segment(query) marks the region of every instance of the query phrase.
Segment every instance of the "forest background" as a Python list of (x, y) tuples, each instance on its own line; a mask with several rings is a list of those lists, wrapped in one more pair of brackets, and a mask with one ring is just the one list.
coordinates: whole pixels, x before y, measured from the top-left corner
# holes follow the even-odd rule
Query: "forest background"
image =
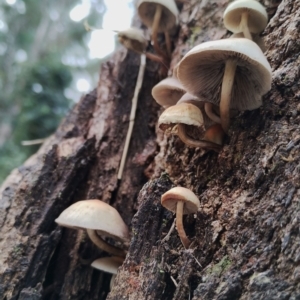
[[(0, 2), (0, 127), (0, 185), (12, 169), (22, 164), (28, 156), (36, 152), (40, 145), (23, 146), (21, 142), (46, 138), (54, 132), (61, 120), (80, 98), (82, 93), (87, 92), (96, 85), (99, 75), (99, 66), (107, 57), (103, 51), (103, 41), (99, 40), (95, 48), (95, 35), (93, 46), (92, 33), (85, 30), (83, 17), (88, 18), (90, 24), (98, 28), (102, 28), (104, 14), (108, 11), (104, 0), (90, 0), (76, 1), (72, 0), (38, 1), (6, 0)], [(123, 1), (130, 9), (131, 1)], [(111, 35), (107, 37), (117, 42), (115, 36)], [(110, 46), (112, 51), (115, 46)], [(112, 5), (115, 1), (109, 1)]]

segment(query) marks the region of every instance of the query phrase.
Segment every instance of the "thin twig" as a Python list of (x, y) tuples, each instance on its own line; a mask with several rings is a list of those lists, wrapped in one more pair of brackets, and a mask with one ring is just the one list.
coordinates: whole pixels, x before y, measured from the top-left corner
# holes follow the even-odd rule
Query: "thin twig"
[(178, 288), (178, 284), (172, 275), (170, 275), (170, 277), (173, 282), (176, 288), (177, 286)]
[(41, 139), (38, 139), (25, 141), (21, 141), (21, 145), (24, 146), (28, 146), (41, 144), (47, 139), (45, 138)]
[(137, 105), (139, 92), (142, 86), (145, 71), (146, 63), (146, 58), (145, 54), (141, 54), (139, 71), (135, 88), (134, 95), (132, 100), (132, 104), (129, 121), (129, 127), (128, 129), (124, 147), (121, 160), (117, 178), (120, 180), (122, 179), (123, 172), (127, 155), (128, 150), (132, 133), (134, 124)]
[(166, 242), (164, 241), (168, 241), (169, 238), (173, 231), (174, 231), (175, 227), (175, 218), (170, 229), (168, 233), (161, 241), (161, 243)]

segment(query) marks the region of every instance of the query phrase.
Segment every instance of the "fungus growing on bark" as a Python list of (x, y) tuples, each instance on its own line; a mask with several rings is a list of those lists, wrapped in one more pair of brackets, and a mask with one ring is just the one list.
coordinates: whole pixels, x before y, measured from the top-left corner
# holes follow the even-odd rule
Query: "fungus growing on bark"
[(243, 32), (244, 36), (252, 41), (252, 37), (251, 33), (259, 33), (263, 31), (267, 25), (268, 19), (267, 13), (265, 7), (255, 0), (236, 0), (229, 4), (225, 11), (223, 16), (224, 22), (225, 27), (229, 30), (235, 33)]
[(167, 108), (176, 104), (179, 100), (186, 92), (181, 83), (175, 78), (166, 78), (154, 86), (152, 90), (152, 95), (155, 100), (157, 103), (165, 108)]
[(200, 206), (200, 202), (196, 195), (190, 190), (186, 188), (180, 187), (176, 187), (171, 189), (165, 193), (161, 197), (161, 204), (166, 208), (176, 214), (176, 225), (179, 236), (184, 247), (188, 248), (190, 244), (190, 241), (187, 236), (183, 226), (182, 220), (184, 214), (192, 214), (197, 213)]
[(205, 127), (207, 127), (215, 123), (221, 123), (219, 115), (219, 108), (217, 105), (211, 104), (213, 103), (203, 101), (197, 97), (189, 93), (186, 93), (179, 99), (178, 104), (183, 103), (188, 103), (192, 104), (196, 106), (201, 110), (203, 117)]
[(215, 144), (208, 141), (202, 140), (196, 140), (188, 136), (186, 132), (186, 125), (190, 125), (198, 127), (200, 132), (202, 132), (202, 136), (205, 132), (205, 128), (204, 125), (203, 116), (200, 109), (196, 106), (192, 104), (188, 103), (181, 103), (174, 106), (169, 107), (162, 113), (158, 121), (159, 128), (167, 133), (175, 134), (187, 145), (191, 147), (199, 147), (204, 149), (213, 150), (219, 152), (221, 148), (220, 145)]
[(143, 31), (137, 28), (130, 28), (121, 31), (117, 31), (118, 37), (119, 42), (123, 45), (128, 49), (138, 53), (139, 54), (145, 54), (146, 57), (154, 61), (164, 64), (164, 60), (163, 58), (152, 53), (146, 51), (147, 45), (148, 45), (148, 41), (144, 36)]
[(176, 4), (173, 0), (140, 0), (138, 3), (138, 13), (143, 23), (148, 27), (152, 29), (152, 39), (154, 48), (157, 53), (161, 55), (164, 55), (158, 44), (157, 34), (161, 32), (165, 33), (165, 38), (169, 57), (171, 53), (171, 43), (170, 39), (169, 32), (177, 23), (178, 10)]
[(219, 124), (214, 124), (207, 129), (204, 135), (203, 140), (209, 141), (215, 144), (219, 145), (223, 145), (223, 141), (225, 136), (225, 133), (221, 125)]
[(99, 270), (107, 273), (112, 274), (112, 276), (110, 282), (110, 289), (112, 288), (115, 277), (117, 273), (118, 268), (123, 264), (124, 260), (123, 258), (117, 256), (113, 256), (111, 257), (105, 257), (97, 259), (91, 264), (92, 267)]
[(128, 241), (129, 237), (128, 228), (115, 208), (106, 203), (99, 200), (94, 199), (92, 200), (85, 200), (76, 202), (62, 212), (55, 222), (62, 226), (74, 229), (86, 229), (88, 235), (95, 245), (96, 245), (101, 249), (114, 255), (118, 256), (125, 257), (126, 253), (124, 250), (108, 244), (99, 236), (102, 235), (123, 241)]
[(190, 93), (204, 100), (220, 106), (220, 112), (221, 124), (225, 132), (228, 132), (230, 120), (230, 109), (245, 110), (252, 110), (258, 108), (262, 103), (262, 96), (271, 89), (271, 68), (266, 58), (261, 50), (253, 41), (243, 38), (237, 38), (235, 39), (228, 39), (205, 42), (191, 49), (183, 58), (180, 62), (177, 71), (178, 79), (186, 89)]

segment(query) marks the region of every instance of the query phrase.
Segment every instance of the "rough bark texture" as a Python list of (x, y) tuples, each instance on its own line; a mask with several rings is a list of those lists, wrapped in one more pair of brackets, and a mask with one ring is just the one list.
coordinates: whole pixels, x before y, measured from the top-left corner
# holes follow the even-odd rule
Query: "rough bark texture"
[[(300, 40), (300, 0), (263, 0), (263, 4), (267, 7), (270, 20), (264, 34), (266, 55), (273, 69), (272, 89), (264, 98), (264, 104), (260, 109), (240, 114), (233, 122), (223, 150), (219, 154), (186, 147), (175, 137), (165, 138), (156, 128), (158, 107), (151, 97), (151, 88), (158, 80), (158, 66), (148, 61), (144, 83), (139, 100), (136, 123), (122, 182), (117, 183), (117, 172), (127, 127), (131, 101), (138, 69), (139, 58), (136, 54), (120, 52), (103, 66), (97, 90), (82, 98), (57, 131), (43, 146), (38, 153), (8, 177), (1, 190), (0, 207), (0, 299), (105, 299), (108, 293), (110, 276), (92, 269), (87, 263), (98, 257), (106, 255), (91, 244), (85, 233), (57, 227), (54, 221), (61, 211), (78, 200), (97, 198), (113, 205), (131, 228), (131, 242), (127, 257), (117, 276), (112, 290), (107, 297), (112, 300), (129, 299), (229, 299), (300, 299), (300, 104), (299, 64)], [(229, 36), (222, 23), (222, 15), (228, 0), (195, 0), (184, 5), (180, 17), (180, 29), (173, 54), (172, 67), (192, 45)], [(184, 218), (184, 226), (192, 242), (189, 250), (184, 250), (175, 229), (168, 240), (162, 240), (168, 232), (175, 217), (160, 206), (160, 195), (176, 184), (194, 190), (201, 200), (201, 208), (197, 215)]]

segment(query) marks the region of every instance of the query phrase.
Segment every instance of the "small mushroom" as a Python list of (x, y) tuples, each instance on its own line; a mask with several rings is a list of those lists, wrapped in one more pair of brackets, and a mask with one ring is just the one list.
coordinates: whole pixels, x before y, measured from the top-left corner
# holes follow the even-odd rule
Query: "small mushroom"
[(158, 44), (157, 34), (160, 32), (164, 32), (166, 41), (168, 54), (170, 57), (171, 51), (171, 44), (169, 35), (169, 31), (177, 24), (178, 9), (174, 0), (140, 0), (138, 3), (138, 13), (143, 23), (148, 27), (152, 28), (152, 39), (154, 48), (157, 53), (161, 55), (164, 55), (160, 48)]
[(152, 91), (152, 95), (155, 100), (157, 103), (165, 108), (175, 105), (178, 101), (186, 92), (182, 85), (181, 84), (177, 79), (172, 77), (173, 78), (167, 78), (161, 81), (153, 87)]
[(235, 38), (205, 42), (191, 49), (181, 60), (177, 69), (178, 78), (187, 91), (199, 98), (217, 105), (220, 104), (220, 112), (221, 124), (225, 132), (228, 132), (230, 121), (230, 109), (236, 109), (241, 111), (257, 109), (262, 103), (262, 96), (270, 90), (272, 77), (271, 68), (266, 58), (261, 50), (253, 41), (243, 38)]
[(119, 267), (123, 264), (124, 260), (123, 258), (117, 256), (114, 256), (110, 257), (106, 257), (100, 258), (92, 262), (91, 266), (94, 268), (107, 273), (112, 274), (112, 277), (110, 283), (110, 289), (112, 288), (115, 277), (117, 273)]
[(108, 244), (98, 234), (108, 236), (121, 241), (128, 241), (129, 237), (128, 227), (127, 226), (115, 208), (106, 203), (99, 200), (94, 199), (90, 200), (79, 201), (73, 204), (62, 212), (55, 222), (62, 226), (75, 229), (86, 229), (89, 237), (100, 249), (117, 256), (125, 257), (126, 253), (124, 250)]
[(203, 116), (205, 128), (215, 123), (221, 123), (219, 115), (219, 109), (217, 105), (211, 104), (213, 103), (203, 101), (197, 97), (189, 93), (186, 93), (179, 99), (178, 104), (183, 103), (189, 103), (194, 105), (198, 107), (201, 111)]
[(203, 119), (203, 116), (200, 109), (196, 106), (192, 104), (188, 103), (181, 103), (174, 106), (169, 107), (162, 113), (158, 121), (158, 125), (160, 129), (169, 133), (175, 134), (187, 145), (191, 147), (200, 147), (204, 149), (213, 150), (219, 152), (221, 148), (219, 145), (212, 143), (208, 141), (200, 140), (196, 140), (188, 136), (186, 132), (186, 125), (190, 125), (198, 127), (199, 130), (204, 136), (205, 130)]
[(176, 225), (178, 233), (182, 243), (186, 249), (190, 246), (190, 241), (185, 232), (182, 221), (184, 214), (193, 214), (197, 212), (200, 206), (200, 202), (196, 195), (190, 190), (186, 188), (180, 187), (176, 187), (171, 189), (165, 193), (161, 197), (161, 204), (166, 208), (176, 214)]
[(148, 45), (148, 41), (144, 36), (143, 32), (140, 29), (132, 27), (125, 30), (119, 31), (117, 31), (118, 37), (119, 42), (124, 45), (127, 49), (134, 51), (140, 54), (145, 54), (146, 57), (154, 61), (161, 62), (159, 63), (165, 64), (164, 60), (163, 58), (152, 53), (146, 51), (146, 49)]
[(267, 25), (268, 20), (268, 16), (265, 7), (255, 0), (237, 0), (230, 3), (226, 9), (223, 16), (224, 22), (225, 27), (229, 30), (235, 33), (243, 32), (244, 36), (252, 41), (252, 37), (251, 33), (259, 33), (263, 31)]
[(204, 135), (203, 140), (205, 140), (213, 143), (219, 145), (223, 145), (223, 141), (225, 136), (225, 133), (221, 125), (219, 124), (214, 124), (207, 129)]

